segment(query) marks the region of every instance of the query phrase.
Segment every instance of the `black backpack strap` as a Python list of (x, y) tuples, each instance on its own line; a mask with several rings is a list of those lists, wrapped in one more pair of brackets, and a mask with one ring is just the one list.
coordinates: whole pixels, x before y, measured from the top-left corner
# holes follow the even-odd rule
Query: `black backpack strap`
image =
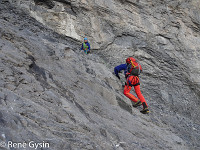
[(135, 86), (140, 85), (140, 82), (136, 83), (138, 84), (132, 85)]

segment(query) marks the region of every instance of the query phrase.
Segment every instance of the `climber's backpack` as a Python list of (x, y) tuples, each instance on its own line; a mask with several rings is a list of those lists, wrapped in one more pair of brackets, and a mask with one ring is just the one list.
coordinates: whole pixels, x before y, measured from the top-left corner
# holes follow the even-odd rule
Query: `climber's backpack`
[(130, 57), (130, 62), (131, 62), (127, 67), (128, 72), (132, 75), (136, 76), (140, 75), (141, 71), (142, 73), (142, 68), (140, 64), (136, 61), (133, 61)]
[(88, 50), (89, 46), (84, 42), (83, 44), (83, 48), (84, 50)]

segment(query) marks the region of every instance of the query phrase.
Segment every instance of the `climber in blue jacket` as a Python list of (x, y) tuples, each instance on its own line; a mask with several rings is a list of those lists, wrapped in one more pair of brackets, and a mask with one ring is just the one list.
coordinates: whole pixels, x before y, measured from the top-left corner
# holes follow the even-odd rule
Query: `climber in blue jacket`
[(123, 70), (124, 70), (124, 74), (128, 73), (127, 72), (127, 64), (122, 64), (118, 66), (117, 65), (114, 69), (114, 72), (117, 78), (120, 80), (120, 78), (119, 73)]
[(90, 45), (87, 38), (84, 38), (84, 42), (82, 44), (81, 50), (85, 50), (83, 51), (87, 54), (90, 53)]

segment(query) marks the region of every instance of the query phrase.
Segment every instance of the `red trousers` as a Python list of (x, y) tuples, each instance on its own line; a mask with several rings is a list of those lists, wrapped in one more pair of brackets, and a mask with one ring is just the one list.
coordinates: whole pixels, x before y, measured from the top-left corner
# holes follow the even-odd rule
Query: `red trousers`
[(145, 99), (142, 94), (140, 89), (140, 85), (134, 86), (135, 92), (138, 98), (137, 98), (133, 95), (130, 93), (132, 87), (127, 85), (125, 85), (124, 90), (124, 95), (134, 102), (136, 103), (139, 99), (141, 102), (142, 103), (146, 103), (146, 106), (148, 106)]

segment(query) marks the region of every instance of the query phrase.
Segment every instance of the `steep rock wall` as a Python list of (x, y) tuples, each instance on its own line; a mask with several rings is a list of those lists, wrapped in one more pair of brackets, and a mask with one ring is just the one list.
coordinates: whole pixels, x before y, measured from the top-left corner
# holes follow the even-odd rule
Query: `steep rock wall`
[[(1, 140), (25, 140), (29, 139), (50, 141), (54, 145), (52, 149), (74, 149), (78, 148), (93, 149), (144, 149), (199, 149), (199, 114), (200, 110), (199, 85), (200, 60), (199, 39), (199, 1), (170, 1), (124, 0), (68, 1), (41, 1), (9, 0), (10, 3), (16, 5), (17, 9), (13, 8), (7, 1), (1, 1), (1, 51), (1, 98), (2, 104), (1, 111), (2, 135)], [(123, 62), (128, 55), (134, 55), (142, 64), (144, 71), (141, 77), (142, 91), (150, 107), (151, 114), (147, 116), (140, 115), (137, 109), (132, 109), (130, 101), (123, 96), (121, 87), (116, 78), (112, 75), (113, 67)], [(85, 56), (79, 53), (80, 41), (85, 36), (89, 37), (93, 50), (93, 55)], [(31, 19), (29, 15), (36, 19)]]

